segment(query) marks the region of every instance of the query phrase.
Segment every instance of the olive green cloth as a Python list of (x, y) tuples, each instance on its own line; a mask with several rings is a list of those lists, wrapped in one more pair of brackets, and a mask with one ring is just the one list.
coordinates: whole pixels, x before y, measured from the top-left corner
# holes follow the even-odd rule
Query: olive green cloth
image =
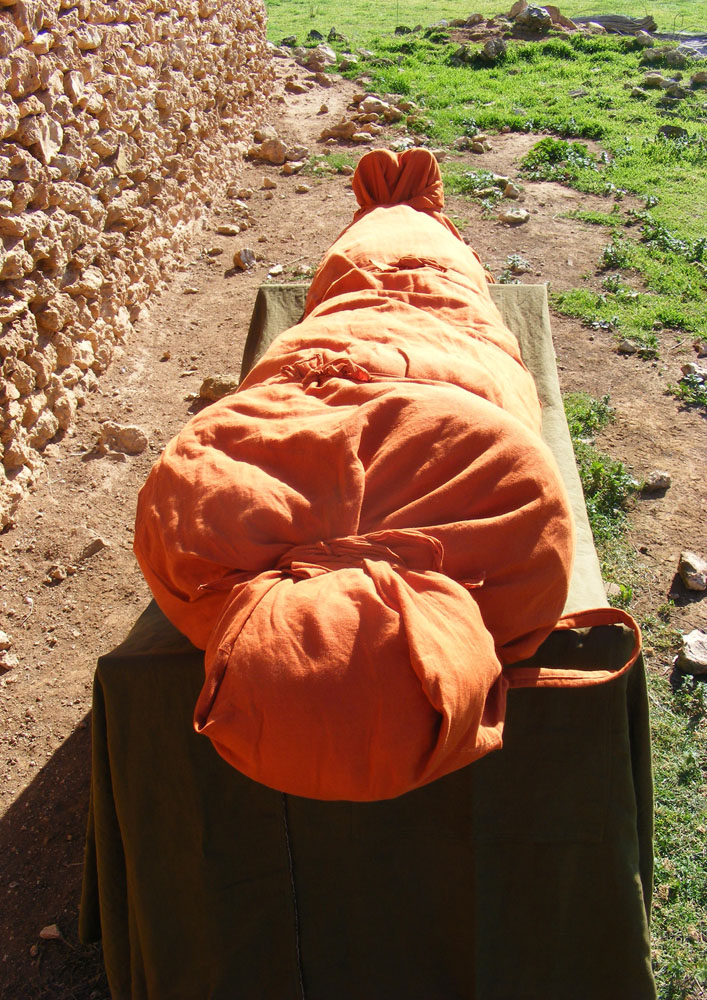
[[(283, 795), (251, 781), (228, 766), (192, 727), (192, 713), (203, 679), (203, 655), (165, 619), (153, 601), (122, 645), (99, 661), (94, 687), (92, 789), (81, 914), (82, 939), (102, 939), (113, 1000), (609, 1000), (654, 1000), (647, 927), (652, 871), (652, 787), (645, 680), (642, 661), (613, 683), (585, 689), (513, 690), (509, 698), (504, 748), (452, 775), (395, 800), (374, 803), (320, 802)], [(533, 658), (539, 665), (591, 669), (621, 665), (629, 656), (633, 637), (622, 626), (553, 633)], [(516, 317), (503, 316), (514, 331), (526, 325), (529, 347), (522, 352), (540, 387), (556, 383), (544, 288), (505, 287), (496, 291)], [(577, 599), (596, 605), (596, 555), (581, 551), (575, 569)], [(288, 292), (271, 287), (258, 298), (261, 315), (246, 351), (252, 364), (267, 330), (268, 296), (288, 300)], [(552, 426), (570, 442), (557, 400), (544, 398), (545, 430), (554, 449)]]

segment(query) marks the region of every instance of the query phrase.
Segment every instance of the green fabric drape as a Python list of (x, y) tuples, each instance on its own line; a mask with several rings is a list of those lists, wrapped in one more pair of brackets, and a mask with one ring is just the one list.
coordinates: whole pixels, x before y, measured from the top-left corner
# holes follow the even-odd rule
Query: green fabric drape
[[(642, 660), (616, 682), (579, 690), (513, 690), (509, 696), (504, 749), (407, 796), (376, 803), (321, 802), (286, 796), (254, 783), (228, 766), (192, 727), (192, 713), (203, 679), (203, 656), (165, 619), (153, 601), (122, 645), (99, 660), (94, 687), (92, 789), (81, 914), (83, 940), (103, 939), (105, 962), (115, 1000), (461, 1000), (654, 1000), (647, 932), (652, 873), (652, 786), (645, 678)], [(544, 286), (491, 287), (507, 325), (517, 333), (543, 403), (544, 432), (566, 480), (578, 526), (578, 552), (567, 611), (606, 603), (560, 399)], [(633, 639), (620, 625), (551, 634), (533, 659), (538, 664), (592, 670), (625, 662)], [(303, 298), (300, 286), (271, 286), (260, 293), (245, 354), (250, 364), (282, 326), (296, 322)]]

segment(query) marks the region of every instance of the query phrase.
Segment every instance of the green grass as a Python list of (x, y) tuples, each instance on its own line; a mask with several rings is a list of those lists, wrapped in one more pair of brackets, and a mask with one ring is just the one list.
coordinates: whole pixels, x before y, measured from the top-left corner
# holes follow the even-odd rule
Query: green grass
[(597, 401), (586, 393), (569, 393), (564, 398), (565, 409), (592, 532), (601, 552), (602, 543), (606, 543), (619, 539), (625, 528), (628, 504), (635, 491), (635, 482), (622, 462), (616, 461), (596, 448), (593, 441), (594, 435), (615, 418), (608, 395)]
[(705, 783), (707, 768), (707, 708), (705, 683), (687, 677), (675, 691), (664, 676), (649, 673), (655, 792), (655, 886), (652, 926), (655, 973), (661, 1000), (702, 1000), (707, 986), (707, 790)]
[[(655, 886), (652, 919), (653, 957), (659, 1000), (703, 1000), (707, 986), (707, 703), (705, 683), (686, 677), (673, 688), (664, 673), (648, 670), (655, 791)], [(597, 450), (592, 439), (615, 417), (608, 395), (598, 401), (585, 393), (566, 394), (564, 404), (604, 578), (619, 584), (620, 592), (611, 603), (628, 608), (644, 586), (634, 555), (623, 535), (626, 524), (626, 507), (634, 487), (625, 467)], [(655, 656), (670, 661), (680, 645), (680, 635), (670, 624), (671, 605), (666, 604), (640, 617), (648, 665)]]
[[(350, 0), (345, 4), (335, 0), (266, 0), (269, 23), (268, 38), (278, 42), (283, 36), (295, 33), (303, 41), (308, 31), (313, 28), (326, 35), (333, 25), (357, 45), (367, 45), (374, 33), (392, 31), (399, 23), (412, 27), (419, 23), (426, 27), (437, 20), (467, 17), (477, 11), (489, 16), (509, 9), (510, 3), (500, 4), (494, 0), (481, 0), (471, 5), (463, 0), (451, 0), (443, 3), (426, 0), (388, 0), (384, 3), (375, 3), (371, 0)], [(621, 12), (641, 17), (646, 13), (646, 7), (655, 18), (661, 31), (704, 31), (704, 17), (700, 17), (699, 4), (693, 0), (651, 0), (650, 4), (635, 4), (626, 9), (621, 4)], [(589, 5), (583, 0), (566, 0), (559, 7), (568, 16), (617, 12), (616, 0), (595, 0)]]
[(674, 396), (688, 407), (695, 407), (703, 410), (707, 413), (707, 386), (702, 378), (696, 374), (687, 374), (682, 377), (677, 385), (669, 385), (667, 391), (670, 394)]
[(358, 160), (357, 156), (347, 152), (339, 151), (312, 155), (302, 172), (311, 176), (317, 176), (321, 177), (343, 172), (347, 173), (350, 169), (354, 169)]

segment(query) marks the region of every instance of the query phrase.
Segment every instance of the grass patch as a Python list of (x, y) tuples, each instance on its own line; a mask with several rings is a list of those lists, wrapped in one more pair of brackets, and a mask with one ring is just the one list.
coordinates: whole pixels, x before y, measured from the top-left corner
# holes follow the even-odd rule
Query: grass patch
[[(443, 5), (431, 4), (425, 0), (397, 0), (382, 4), (367, 0), (347, 0), (346, 5), (337, 0), (266, 0), (268, 19), (268, 37), (276, 42), (286, 35), (296, 34), (302, 41), (313, 27), (326, 36), (332, 26), (347, 35), (355, 45), (370, 45), (371, 36), (379, 32), (392, 32), (397, 25), (404, 24), (413, 27), (419, 23), (425, 27), (442, 18), (466, 18), (473, 11), (465, 0), (448, 0)], [(651, 0), (650, 9), (661, 31), (704, 31), (704, 19), (694, 0)], [(588, 10), (585, 0), (564, 0), (560, 7), (567, 16), (586, 14)], [(593, 0), (590, 14), (616, 13), (616, 0)], [(499, 3), (495, 0), (477, 0), (472, 9), (489, 16), (499, 13)], [(640, 17), (643, 13), (643, 8), (634, 12)]]
[[(707, 708), (706, 685), (694, 678), (681, 678), (673, 688), (665, 674), (648, 670), (655, 791), (655, 881), (652, 926), (654, 968), (659, 1000), (701, 1000), (707, 981), (707, 801), (705, 794), (707, 767)], [(614, 416), (608, 395), (597, 401), (583, 392), (565, 396), (565, 409), (602, 568), (602, 578), (619, 583), (619, 593), (611, 602), (627, 608), (642, 585), (633, 554), (622, 535), (626, 522), (626, 506), (635, 487), (625, 468), (597, 451), (591, 440)], [(646, 656), (671, 659), (680, 644), (679, 632), (670, 625), (671, 605), (665, 604), (641, 618)]]
[(608, 395), (598, 401), (586, 393), (569, 393), (564, 398), (564, 404), (590, 523), (594, 537), (600, 548), (602, 544), (620, 538), (625, 528), (627, 507), (636, 487), (634, 480), (622, 462), (616, 461), (596, 448), (593, 441), (594, 435), (615, 418)]
[(339, 173), (348, 174), (354, 170), (359, 158), (347, 152), (337, 152), (313, 154), (301, 172), (310, 176), (321, 177)]
[[(420, 142), (449, 147), (458, 137), (509, 127), (513, 130), (548, 132), (525, 157), (521, 169), (530, 182), (527, 191), (532, 198), (532, 180), (553, 180), (608, 199), (607, 209), (576, 214), (584, 222), (609, 226), (614, 233), (599, 262), (600, 268), (624, 275), (623, 288), (606, 289), (602, 300), (592, 299), (583, 288), (555, 299), (555, 308), (591, 323), (612, 324), (620, 335), (635, 343), (642, 358), (656, 357), (658, 348), (656, 329), (669, 328), (692, 334), (707, 327), (707, 244), (703, 213), (694, 209), (707, 203), (707, 131), (702, 92), (695, 89), (671, 114), (689, 134), (672, 138), (659, 132), (667, 117), (659, 103), (663, 91), (652, 91), (640, 103), (630, 95), (632, 86), (641, 82), (645, 71), (632, 39), (575, 35), (530, 43), (510, 42), (503, 66), (486, 66), (471, 57), (460, 64), (458, 43), (451, 42), (443, 31), (401, 36), (374, 34), (369, 40), (376, 58), (360, 64), (351, 75), (367, 71), (377, 92), (406, 95), (419, 105), (420, 115), (412, 116), (408, 128)], [(482, 197), (484, 212), (492, 214), (499, 195), (479, 193), (491, 185), (489, 176), (450, 163), (444, 174), (448, 192)], [(628, 193), (643, 200), (647, 211), (621, 214), (619, 205)], [(597, 139), (603, 147), (597, 152), (578, 139)], [(631, 284), (640, 291), (636, 297), (628, 289)]]
[[(655, 886), (652, 925), (654, 964), (660, 1000), (699, 1000), (707, 983), (707, 807), (705, 780), (707, 762), (707, 704), (705, 683), (685, 676), (674, 690), (666, 678), (649, 672), (655, 793)], [(649, 642), (654, 631), (648, 630)]]
[(696, 374), (692, 373), (683, 376), (677, 385), (669, 385), (666, 391), (682, 402), (686, 407), (693, 407), (701, 409), (707, 413), (707, 386), (703, 378)]

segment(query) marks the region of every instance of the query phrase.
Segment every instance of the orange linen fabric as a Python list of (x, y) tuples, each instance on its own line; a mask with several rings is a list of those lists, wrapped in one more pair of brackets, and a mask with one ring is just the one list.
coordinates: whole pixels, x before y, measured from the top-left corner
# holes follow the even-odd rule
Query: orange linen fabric
[(441, 213), (444, 198), (437, 163), (424, 149), (397, 155), (380, 150), (363, 156), (353, 180), (361, 210), (326, 255), (312, 283), (303, 321), (278, 338), (235, 393), (201, 411), (167, 447), (140, 493), (134, 552), (161, 609), (206, 655), (206, 680), (195, 711), (195, 723), (227, 761), (252, 778), (288, 793), (323, 799), (370, 800), (396, 796), (458, 768), (501, 745), (506, 693), (509, 683), (539, 683), (539, 677), (507, 677), (506, 665), (530, 656), (559, 621), (567, 593), (573, 542), (569, 506), (552, 455), (539, 437), (540, 409), (532, 378), (489, 296), (482, 266)]

